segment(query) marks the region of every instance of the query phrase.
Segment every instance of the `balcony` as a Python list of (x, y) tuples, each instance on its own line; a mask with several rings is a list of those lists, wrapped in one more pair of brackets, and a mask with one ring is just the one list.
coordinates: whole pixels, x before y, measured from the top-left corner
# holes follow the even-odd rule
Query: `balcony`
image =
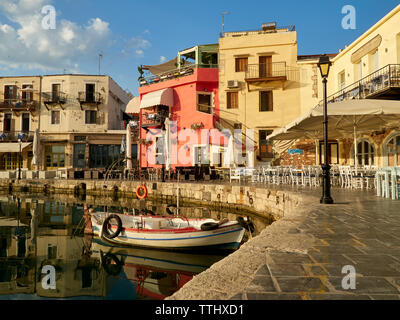
[(400, 99), (400, 64), (390, 64), (372, 73), (358, 81), (344, 88), (338, 92), (327, 97), (328, 102), (337, 102), (345, 100), (356, 99)]
[(7, 98), (0, 101), (0, 112), (9, 111), (16, 113), (18, 113), (23, 111), (27, 111), (31, 113), (37, 109), (39, 105), (38, 101), (29, 99), (13, 98), (11, 99)]
[(139, 79), (139, 83), (140, 87), (150, 85), (152, 84), (179, 78), (191, 75), (193, 75), (195, 71), (195, 69), (202, 68), (215, 69), (219, 68), (217, 64), (192, 64), (187, 66), (186, 66), (179, 69), (175, 69), (162, 73), (158, 75), (153, 75)]
[(81, 110), (83, 110), (83, 106), (85, 105), (89, 105), (93, 106), (93, 105), (97, 106), (97, 110), (99, 104), (103, 103), (103, 99), (101, 94), (98, 92), (84, 91), (78, 93), (78, 100), (80, 104)]
[(66, 94), (62, 92), (43, 92), (42, 94), (43, 102), (48, 110), (49, 110), (49, 106), (56, 105), (60, 105), (62, 109), (65, 109), (61, 106), (64, 105), (66, 103), (67, 97), (66, 99)]
[(0, 133), (0, 142), (18, 142), (19, 138), (23, 142), (32, 142), (34, 137), (34, 131), (4, 131)]
[(285, 62), (272, 62), (274, 63), (258, 64), (249, 64), (245, 73), (245, 80), (247, 84), (249, 89), (249, 84), (260, 85), (267, 83), (272, 86), (277, 83), (281, 85), (283, 90), (284, 84), (287, 80), (295, 80), (298, 76), (298, 72), (297, 68), (288, 67)]
[(166, 118), (169, 114), (169, 107), (160, 105), (158, 106), (152, 107), (144, 109), (142, 111), (141, 119), (142, 119), (141, 123), (141, 127), (145, 129), (152, 127), (161, 127), (163, 124)]

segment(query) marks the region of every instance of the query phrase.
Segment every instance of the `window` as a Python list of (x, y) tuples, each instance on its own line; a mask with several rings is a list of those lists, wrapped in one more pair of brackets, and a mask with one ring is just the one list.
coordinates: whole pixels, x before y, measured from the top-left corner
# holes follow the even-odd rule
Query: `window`
[(374, 54), (373, 58), (374, 60), (374, 71), (377, 71), (379, 68), (379, 58), (378, 49)]
[(96, 124), (97, 115), (97, 111), (93, 110), (86, 110), (85, 113), (85, 124)]
[(74, 139), (74, 141), (80, 142), (84, 141), (85, 143), (86, 139), (86, 136), (75, 136)]
[(95, 102), (95, 84), (86, 84), (86, 102)]
[(386, 149), (387, 163), (388, 166), (400, 166), (400, 135), (396, 135), (389, 140), (386, 145)]
[(235, 71), (238, 72), (246, 72), (248, 69), (248, 58), (246, 57), (242, 57), (240, 58), (236, 58), (235, 61)]
[(198, 93), (197, 96), (197, 109), (198, 111), (207, 113), (211, 114), (212, 112), (212, 94), (208, 93)]
[(58, 110), (52, 110), (51, 113), (51, 124), (60, 124), (60, 111)]
[[(331, 164), (338, 164), (339, 162), (339, 146), (337, 141), (333, 140), (334, 141), (328, 141), (328, 163)], [(319, 158), (321, 166), (325, 161), (324, 158), (325, 151), (324, 153), (324, 141), (320, 141), (319, 144)]]
[(339, 90), (343, 90), (345, 87), (345, 71), (341, 71), (343, 72), (339, 73), (338, 78), (338, 82)]
[(355, 64), (354, 75), (355, 73), (355, 81), (361, 80), (362, 78), (362, 61), (359, 61), (359, 62)]
[(208, 150), (207, 146), (195, 146), (193, 147), (194, 157), (194, 165), (208, 164), (209, 162)]
[(65, 146), (61, 145), (51, 145), (45, 147), (46, 168), (56, 168), (65, 167)]
[(4, 123), (3, 130), (4, 132), (8, 132), (12, 131), (13, 127), (12, 129), (12, 114), (10, 113), (6, 113), (4, 116)]
[(30, 114), (28, 113), (23, 113), (22, 116), (22, 125), (21, 123), (22, 131), (25, 132), (29, 132), (30, 128)]
[(238, 108), (238, 93), (237, 91), (235, 92), (227, 92), (227, 108), (229, 109)]
[(13, 85), (6, 85), (4, 88), (4, 98), (6, 102), (10, 102), (17, 99), (17, 86)]
[[(0, 161), (0, 169), (3, 170), (15, 170), (19, 167), (18, 166), (19, 153), (5, 153), (1, 156)], [(22, 161), (21, 164), (22, 166)]]
[(28, 102), (33, 100), (33, 86), (32, 84), (28, 84), (26, 85), (22, 85), (22, 100)]
[(163, 136), (159, 137), (156, 137), (155, 144), (155, 156), (156, 164), (163, 164), (165, 160), (164, 159), (164, 142), (165, 140)]
[(85, 154), (86, 144), (74, 144), (74, 154), (73, 158), (74, 164), (73, 163), (74, 168), (85, 168), (86, 166)]
[(266, 158), (273, 158), (272, 142), (270, 142), (267, 140), (267, 136), (271, 134), (272, 134), (273, 131), (271, 130), (260, 130), (259, 133), (259, 141), (260, 153), (260, 157), (265, 159)]
[(367, 140), (364, 140), (357, 143), (357, 161), (358, 165), (374, 165), (374, 155), (375, 153), (373, 145), (368, 142)]
[(273, 111), (273, 95), (272, 91), (260, 91), (259, 96), (259, 109), (261, 112), (266, 111)]
[(113, 164), (116, 160), (121, 159), (122, 156), (120, 152), (121, 148), (121, 145), (89, 145), (89, 168), (106, 168)]

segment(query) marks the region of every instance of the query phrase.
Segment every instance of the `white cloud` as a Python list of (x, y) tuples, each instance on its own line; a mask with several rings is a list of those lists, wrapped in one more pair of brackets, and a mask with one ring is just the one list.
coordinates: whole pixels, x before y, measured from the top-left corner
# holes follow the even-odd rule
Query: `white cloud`
[[(42, 26), (42, 20), (44, 16), (41, 12), (43, 6), (51, 4), (51, 0), (1, 0), (0, 5), (0, 9), (11, 24), (0, 21), (0, 65), (10, 67), (19, 68), (23, 67), (28, 68), (36, 68), (46, 70), (58, 70), (66, 68), (70, 70), (77, 69), (76, 63), (83, 57), (91, 56), (108, 46), (111, 40), (111, 31), (109, 23), (97, 17), (89, 20), (87, 25), (82, 26), (70, 21), (63, 19), (57, 16), (56, 30), (45, 30)], [(138, 49), (146, 47), (146, 40), (142, 39)]]
[(139, 57), (143, 57), (144, 55), (144, 50), (149, 48), (151, 47), (151, 43), (147, 40), (145, 39), (141, 36), (135, 36), (126, 41), (125, 46), (121, 51), (122, 54), (127, 55), (134, 54)]
[(162, 63), (166, 61), (166, 57), (165, 56), (161, 56), (160, 59), (160, 63)]

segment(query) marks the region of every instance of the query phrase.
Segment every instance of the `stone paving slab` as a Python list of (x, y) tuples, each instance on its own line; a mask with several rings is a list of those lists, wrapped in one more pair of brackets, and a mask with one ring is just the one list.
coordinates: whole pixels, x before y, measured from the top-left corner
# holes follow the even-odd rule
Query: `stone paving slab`
[[(333, 190), (332, 195), (335, 203), (331, 205), (319, 205), (319, 191), (305, 188), (293, 190), (304, 193), (304, 200), (292, 214), (285, 216), (268, 227), (233, 254), (217, 263), (213, 271), (214, 266), (196, 277), (170, 298), (175, 299), (201, 299), (201, 291), (212, 292), (207, 288), (210, 276), (213, 281), (218, 281), (213, 275), (219, 270), (224, 270), (228, 273), (237, 265), (243, 264), (242, 255), (250, 251), (257, 252), (252, 258), (259, 263), (251, 266), (252, 273), (246, 275), (246, 281), (242, 281), (245, 274), (233, 275), (232, 281), (239, 281), (241, 286), (219, 286), (220, 294), (202, 294), (210, 299), (257, 300), (293, 300), (297, 299), (312, 300), (398, 300), (400, 295), (400, 201), (375, 197), (374, 192), (363, 190)], [(348, 265), (353, 266), (356, 272), (356, 289), (346, 289), (342, 287), (342, 281), (347, 274), (342, 272), (342, 268)], [(245, 254), (249, 260), (251, 255)]]

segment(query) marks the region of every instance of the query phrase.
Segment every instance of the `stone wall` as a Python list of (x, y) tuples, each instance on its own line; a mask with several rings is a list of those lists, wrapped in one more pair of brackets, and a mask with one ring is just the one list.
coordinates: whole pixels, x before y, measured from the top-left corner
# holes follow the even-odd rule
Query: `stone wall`
[[(179, 183), (179, 199), (181, 204), (188, 203), (225, 209), (227, 209), (232, 212), (248, 212), (260, 216), (276, 220), (282, 217), (288, 212), (297, 206), (300, 201), (301, 195), (293, 192), (278, 190), (271, 188), (261, 186), (225, 185), (218, 184), (190, 183)], [(100, 180), (30, 180), (12, 181), (5, 179), (0, 179), (0, 188), (7, 191), (11, 191), (67, 193), (83, 193), (83, 189), (88, 195), (111, 196), (120, 196), (136, 198), (136, 190), (140, 183), (139, 181), (109, 181), (106, 183)], [(148, 198), (152, 200), (161, 199), (166, 200), (171, 203), (176, 203), (178, 183), (174, 182), (145, 182), (148, 192)]]

